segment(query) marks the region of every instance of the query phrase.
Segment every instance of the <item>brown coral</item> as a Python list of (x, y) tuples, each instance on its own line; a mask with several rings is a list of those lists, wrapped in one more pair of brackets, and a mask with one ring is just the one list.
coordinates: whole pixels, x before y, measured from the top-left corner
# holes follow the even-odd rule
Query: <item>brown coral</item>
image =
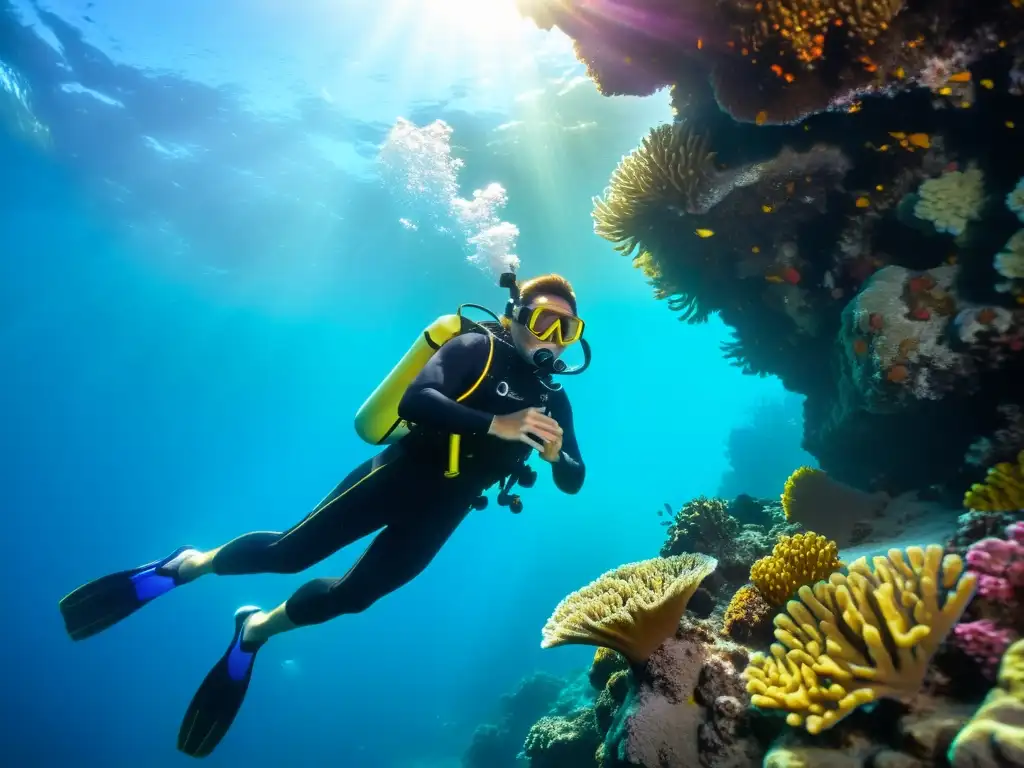
[(724, 634), (739, 642), (752, 643), (761, 639), (767, 628), (767, 637), (770, 637), (771, 620), (774, 614), (773, 607), (755, 586), (748, 584), (737, 590), (726, 609), (724, 616)]

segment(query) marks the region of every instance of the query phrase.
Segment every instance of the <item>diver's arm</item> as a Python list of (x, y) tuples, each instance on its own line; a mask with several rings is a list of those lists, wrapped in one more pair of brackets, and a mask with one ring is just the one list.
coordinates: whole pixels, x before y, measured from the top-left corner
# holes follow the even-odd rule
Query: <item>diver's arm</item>
[(408, 387), (398, 406), (399, 417), (418, 426), (459, 434), (485, 434), (489, 430), (493, 415), (463, 405), (455, 401), (478, 379), (486, 364), (488, 347), (487, 336), (475, 333), (468, 333), (452, 339), (440, 347)]
[(566, 494), (575, 494), (581, 489), (585, 478), (585, 466), (583, 462), (575, 433), (572, 408), (564, 390), (550, 400), (549, 415), (563, 428), (562, 449), (558, 460), (552, 464), (553, 479), (557, 487)]

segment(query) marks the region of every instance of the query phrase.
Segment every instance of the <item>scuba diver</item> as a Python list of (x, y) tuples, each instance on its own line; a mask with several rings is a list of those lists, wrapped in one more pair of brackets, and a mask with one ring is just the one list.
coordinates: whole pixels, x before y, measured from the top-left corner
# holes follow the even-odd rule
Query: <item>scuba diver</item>
[[(302, 572), (359, 539), (380, 531), (344, 577), (312, 579), (271, 611), (247, 605), (236, 611), (230, 645), (196, 692), (181, 723), (177, 748), (195, 758), (209, 755), (225, 735), (242, 705), (258, 650), (274, 635), (362, 611), (421, 574), (471, 510), (486, 507), (485, 491), (498, 483), (497, 502), (517, 513), (522, 509), (521, 499), (510, 491), (514, 484), (531, 487), (537, 475), (526, 463), (534, 450), (551, 466), (553, 481), (562, 492), (573, 495), (581, 489), (586, 471), (575, 434), (569, 398), (552, 376), (579, 374), (589, 366), (590, 354), (571, 283), (555, 273), (517, 284), (514, 273), (505, 273), (500, 282), (511, 294), (502, 318), (477, 305), (467, 304), (431, 324), (356, 414), (356, 430), (364, 440), (387, 447), (357, 467), (302, 520), (285, 532), (250, 532), (209, 551), (182, 546), (160, 560), (97, 579), (73, 591), (59, 602), (70, 638), (84, 640), (121, 621), (157, 597), (208, 574), (229, 575)], [(560, 358), (564, 349), (579, 342), (585, 362), (569, 368)], [(495, 321), (473, 322), (462, 315), (464, 306), (487, 311)]]

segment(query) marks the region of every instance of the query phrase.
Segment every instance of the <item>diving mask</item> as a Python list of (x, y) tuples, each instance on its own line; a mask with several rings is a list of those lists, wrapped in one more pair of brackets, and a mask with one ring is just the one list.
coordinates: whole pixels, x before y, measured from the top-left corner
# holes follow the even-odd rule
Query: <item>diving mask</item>
[(530, 332), (540, 341), (556, 343), (563, 347), (581, 340), (585, 324), (582, 319), (572, 314), (541, 305), (533, 308), (522, 307), (518, 308), (514, 319), (527, 327)]

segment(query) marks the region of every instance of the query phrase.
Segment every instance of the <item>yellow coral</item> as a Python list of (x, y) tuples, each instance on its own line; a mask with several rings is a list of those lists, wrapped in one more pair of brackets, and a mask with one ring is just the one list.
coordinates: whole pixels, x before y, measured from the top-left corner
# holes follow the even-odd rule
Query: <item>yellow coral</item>
[(991, 690), (985, 700), (969, 722), (958, 734), (952, 743), (948, 752), (948, 761), (952, 768), (974, 768), (1024, 765), (1024, 639), (1017, 641), (1008, 648), (1002, 658), (996, 687)]
[(864, 526), (870, 529), (869, 521), (881, 515), (890, 501), (886, 493), (867, 493), (833, 479), (823, 471), (804, 466), (796, 469), (786, 481), (781, 501), (788, 521), (801, 524), (805, 529), (813, 530), (836, 543), (841, 548), (848, 546), (856, 541), (858, 531)]
[(998, 464), (989, 469), (985, 480), (979, 484), (974, 484), (964, 497), (964, 507), (973, 511), (986, 512), (1006, 512), (1024, 509), (1024, 449), (1018, 455), (1015, 463), (1006, 462)]
[(594, 231), (601, 237), (615, 244), (615, 249), (628, 257), (641, 245), (641, 234), (647, 227), (645, 220), (653, 208), (676, 207), (684, 211), (698, 198), (713, 172), (714, 153), (709, 151), (706, 138), (693, 132), (684, 123), (662, 124), (652, 129), (639, 147), (623, 158), (613, 173), (603, 198), (594, 197)]
[(644, 663), (663, 641), (674, 634), (690, 599), (702, 581), (717, 567), (717, 559), (703, 554), (686, 553), (667, 558), (658, 558), (626, 564), (607, 572), (591, 583), (565, 597), (556, 607), (543, 629), (542, 648), (573, 644), (597, 645), (617, 651), (634, 664)]
[(977, 575), (965, 571), (962, 559), (956, 555), (943, 555), (943, 546), (933, 544), (925, 548), (890, 549), (887, 557), (873, 557), (872, 566), (863, 557), (850, 564), (847, 575), (838, 572), (812, 588), (805, 585), (774, 620), (776, 640), (769, 655), (754, 654), (744, 672), (752, 703), (758, 707), (787, 710), (787, 723), (815, 734), (830, 728), (860, 706), (884, 697), (905, 699), (918, 693), (930, 660), (975, 594)]
[(595, 652), (588, 675), (589, 682), (593, 688), (599, 691), (604, 689), (611, 677), (617, 672), (624, 670), (627, 666), (626, 661), (620, 654), (613, 650), (603, 647), (598, 647)]
[(958, 235), (962, 234), (970, 221), (979, 219), (984, 200), (983, 174), (981, 170), (972, 164), (966, 171), (947, 171), (938, 177), (924, 181), (918, 189), (918, 199), (914, 209), (914, 213), (917, 218), (931, 222), (937, 231)]
[(755, 562), (750, 571), (750, 580), (769, 603), (776, 606), (784, 604), (800, 587), (826, 578), (842, 565), (838, 558), (838, 548), (835, 542), (815, 533), (810, 532), (791, 536), (781, 536), (770, 555)]
[(786, 519), (792, 521), (796, 512), (798, 495), (797, 490), (807, 478), (818, 479), (814, 476), (825, 475), (824, 471), (807, 466), (800, 466), (786, 480), (781, 500)]

